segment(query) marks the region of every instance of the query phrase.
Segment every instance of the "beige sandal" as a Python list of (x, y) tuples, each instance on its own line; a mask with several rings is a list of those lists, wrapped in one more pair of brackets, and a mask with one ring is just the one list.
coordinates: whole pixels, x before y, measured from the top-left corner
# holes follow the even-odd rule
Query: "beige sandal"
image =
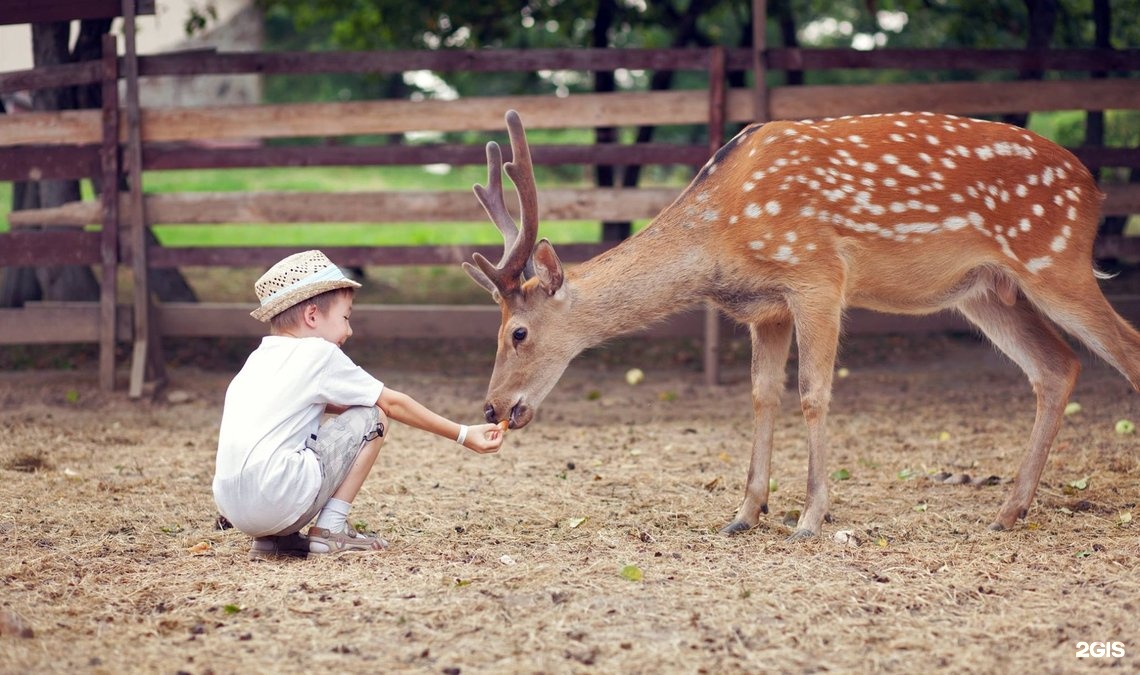
[(271, 560), (285, 558), (303, 558), (307, 556), (309, 551), (309, 542), (307, 538), (299, 533), (294, 533), (289, 535), (260, 537), (254, 538), (248, 556), (250, 560)]
[[(336, 554), (350, 552), (380, 551), (388, 548), (388, 542), (374, 535), (366, 535), (351, 529), (340, 532), (332, 532), (328, 529), (311, 526), (308, 531), (307, 535), (310, 545), (310, 552), (316, 554), (329, 553)], [(325, 551), (319, 550), (323, 547), (328, 549)]]

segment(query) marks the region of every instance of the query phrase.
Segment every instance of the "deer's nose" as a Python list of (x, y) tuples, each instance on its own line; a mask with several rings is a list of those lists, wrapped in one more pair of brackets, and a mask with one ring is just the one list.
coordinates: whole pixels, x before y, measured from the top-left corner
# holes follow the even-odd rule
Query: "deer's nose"
[(493, 404), (489, 402), (485, 404), (484, 411), (485, 418), (487, 422), (493, 424), (498, 421), (498, 417)]

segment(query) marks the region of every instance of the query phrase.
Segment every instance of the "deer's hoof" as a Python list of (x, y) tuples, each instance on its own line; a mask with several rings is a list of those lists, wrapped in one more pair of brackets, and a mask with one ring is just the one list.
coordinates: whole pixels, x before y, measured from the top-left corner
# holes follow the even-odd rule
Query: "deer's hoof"
[(818, 534), (813, 531), (805, 528), (800, 528), (793, 532), (785, 541), (792, 542), (803, 541), (815, 538)]
[(999, 522), (995, 522), (990, 524), (988, 528), (991, 531), (999, 532), (1004, 531), (1008, 529), (1006, 526)]
[(754, 527), (741, 520), (735, 520), (721, 529), (721, 533), (729, 536), (739, 534), (749, 530)]

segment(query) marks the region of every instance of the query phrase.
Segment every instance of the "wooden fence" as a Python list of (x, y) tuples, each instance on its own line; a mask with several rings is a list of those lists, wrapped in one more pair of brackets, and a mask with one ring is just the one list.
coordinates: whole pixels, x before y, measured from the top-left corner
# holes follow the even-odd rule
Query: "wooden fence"
[[(127, 191), (104, 190), (99, 200), (11, 213), (9, 233), (0, 234), (0, 266), (92, 265), (98, 268), (103, 290), (99, 304), (40, 304), (0, 312), (0, 343), (100, 342), (101, 381), (108, 389), (114, 385), (114, 341), (134, 343), (129, 390), (137, 396), (145, 379), (161, 377), (160, 335), (258, 335), (263, 327), (248, 317), (249, 304), (153, 305), (146, 272), (156, 267), (235, 266), (266, 267), (297, 248), (173, 247), (146, 244), (146, 228), (157, 224), (308, 223), (447, 221), (490, 227), (470, 192), (142, 194), (141, 173), (186, 168), (483, 164), (483, 145), (258, 147), (206, 147), (204, 142), (440, 131), (502, 131), (504, 110), (519, 109), (529, 129), (572, 129), (645, 125), (704, 125), (706, 142), (532, 146), (534, 162), (540, 165), (701, 165), (723, 139), (726, 125), (757, 120), (807, 118), (918, 109), (974, 115), (1074, 109), (1140, 109), (1140, 86), (1130, 76), (1140, 69), (1140, 51), (789, 50), (661, 49), (441, 51), (346, 53), (189, 53), (136, 58), (129, 21), (126, 56), (116, 57), (114, 38), (106, 39), (101, 61), (0, 74), (0, 93), (99, 82), (105, 91), (103, 109), (0, 116), (0, 180), (98, 177), (101, 185), (118, 185), (125, 175)], [(450, 72), (610, 71), (622, 69), (706, 72), (704, 87), (686, 90), (577, 93), (566, 96), (484, 96), (445, 100), (378, 100), (361, 102), (152, 109), (138, 106), (138, 78), (242, 73), (283, 74)], [(847, 68), (1021, 70), (1112, 73), (1113, 77), (990, 82), (830, 86), (768, 86), (768, 71)], [(675, 197), (679, 188), (543, 189), (540, 185), (540, 215), (547, 229), (567, 220), (638, 220), (651, 218)], [(360, 307), (353, 313), (357, 333), (407, 337), (494, 333), (499, 313), (489, 304), (483, 307)], [(496, 257), (499, 246), (324, 247), (342, 265), (456, 265), (476, 251)], [(706, 337), (706, 371), (715, 376), (716, 319), (684, 316), (655, 331)], [(1140, 167), (1140, 148), (1072, 148), (1089, 167)], [(1140, 214), (1140, 185), (1105, 185), (1105, 214)], [(559, 245), (560, 254), (569, 262), (584, 260), (614, 244), (606, 241)], [(1119, 256), (1140, 256), (1136, 238), (1102, 237), (1097, 250)], [(131, 268), (135, 300), (129, 309), (116, 306), (116, 269)], [(728, 86), (731, 74), (751, 75), (748, 88)], [(866, 315), (855, 313), (850, 329), (860, 331)], [(116, 94), (120, 82), (127, 83), (124, 102)], [(891, 319), (881, 330), (905, 326)]]

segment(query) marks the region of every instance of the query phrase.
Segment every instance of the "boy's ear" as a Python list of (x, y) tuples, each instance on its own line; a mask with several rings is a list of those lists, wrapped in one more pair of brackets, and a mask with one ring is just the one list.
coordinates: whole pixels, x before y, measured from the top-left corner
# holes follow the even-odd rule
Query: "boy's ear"
[(305, 306), (302, 314), (302, 318), (305, 325), (310, 328), (315, 328), (317, 324), (317, 316), (320, 311), (316, 304), (310, 303)]

